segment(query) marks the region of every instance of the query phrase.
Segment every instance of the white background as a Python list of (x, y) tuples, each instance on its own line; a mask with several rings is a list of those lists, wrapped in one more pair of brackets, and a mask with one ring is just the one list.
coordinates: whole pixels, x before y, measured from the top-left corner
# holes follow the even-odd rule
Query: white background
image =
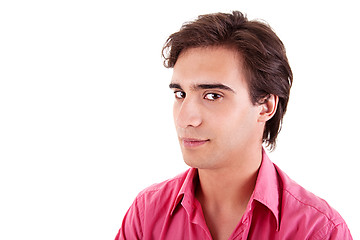
[(0, 239), (113, 239), (120, 227), (123, 216), (139, 191), (151, 184), (174, 176), (188, 168), (183, 162), (174, 131), (172, 117), (173, 96), (168, 87), (172, 71), (162, 67), (161, 49), (168, 35), (178, 30), (183, 22), (194, 19), (197, 15), (211, 12), (239, 10), (247, 14), (250, 19), (265, 19), (275, 30), (285, 44), (294, 75), (294, 84), (282, 132), (279, 137), (278, 147), (269, 157), (296, 181), (329, 202), (345, 219), (355, 239), (360, 238), (359, 173), (359, 72), (359, 22), (358, 5), (353, 1), (217, 1), (213, 4), (208, 1), (98, 1), (92, 0), (26, 1), (6, 0), (0, 2)]

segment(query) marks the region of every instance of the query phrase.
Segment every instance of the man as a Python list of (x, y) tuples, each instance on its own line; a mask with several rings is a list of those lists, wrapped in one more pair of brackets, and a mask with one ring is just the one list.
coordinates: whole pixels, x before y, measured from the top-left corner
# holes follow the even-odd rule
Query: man
[(191, 168), (183, 174), (162, 183), (153, 185), (140, 193), (126, 214), (116, 239), (278, 239), (352, 239), (346, 224), (339, 214), (324, 201), (296, 184), (289, 177), (270, 161), (263, 148), (263, 143), (273, 150), (286, 109), (293, 77), (282, 42), (267, 24), (255, 21), (250, 21), (239, 11), (231, 14), (218, 13), (200, 16), (197, 20), (184, 24), (180, 30), (169, 37), (163, 49), (166, 67), (173, 68), (173, 74), (170, 85), (175, 94), (174, 113), (175, 124), (184, 160)]

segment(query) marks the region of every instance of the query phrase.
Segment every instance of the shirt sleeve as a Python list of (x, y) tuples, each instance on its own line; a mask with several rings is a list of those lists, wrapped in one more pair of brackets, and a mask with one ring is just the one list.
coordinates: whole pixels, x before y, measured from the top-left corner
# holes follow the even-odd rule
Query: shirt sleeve
[(347, 226), (346, 223), (342, 223), (342, 224), (337, 225), (332, 231), (328, 239), (331, 240), (351, 240), (353, 239), (350, 233), (350, 231)]
[(116, 237), (115, 236), (115, 240), (125, 240), (142, 239), (143, 235), (143, 207), (141, 206), (141, 202), (137, 197), (127, 212), (123, 220), (122, 225)]

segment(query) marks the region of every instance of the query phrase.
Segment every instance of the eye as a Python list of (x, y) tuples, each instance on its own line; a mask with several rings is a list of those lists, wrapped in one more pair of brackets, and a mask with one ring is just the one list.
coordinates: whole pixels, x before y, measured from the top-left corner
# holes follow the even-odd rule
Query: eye
[(210, 93), (206, 94), (204, 98), (211, 101), (214, 101), (222, 97), (220, 94), (213, 93)]
[(180, 99), (184, 99), (186, 95), (185, 92), (179, 91), (175, 91), (174, 94), (175, 94), (175, 98)]

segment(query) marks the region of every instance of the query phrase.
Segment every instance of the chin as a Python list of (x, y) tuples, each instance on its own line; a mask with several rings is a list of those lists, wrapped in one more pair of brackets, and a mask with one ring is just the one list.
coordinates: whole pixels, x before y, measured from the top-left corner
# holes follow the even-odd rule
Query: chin
[(183, 158), (186, 165), (188, 165), (188, 166), (193, 168), (197, 168), (197, 164), (193, 163), (195, 162), (191, 160), (185, 157)]
[(190, 167), (195, 168), (200, 168), (202, 164), (199, 162), (199, 159), (194, 160), (196, 159), (193, 158), (185, 157), (185, 156), (183, 157), (185, 164), (186, 164)]
[(215, 167), (213, 165), (210, 161), (209, 163), (209, 159), (205, 159), (190, 157), (192, 158), (186, 157), (184, 157), (184, 161), (188, 166), (192, 168), (203, 169), (210, 169)]

